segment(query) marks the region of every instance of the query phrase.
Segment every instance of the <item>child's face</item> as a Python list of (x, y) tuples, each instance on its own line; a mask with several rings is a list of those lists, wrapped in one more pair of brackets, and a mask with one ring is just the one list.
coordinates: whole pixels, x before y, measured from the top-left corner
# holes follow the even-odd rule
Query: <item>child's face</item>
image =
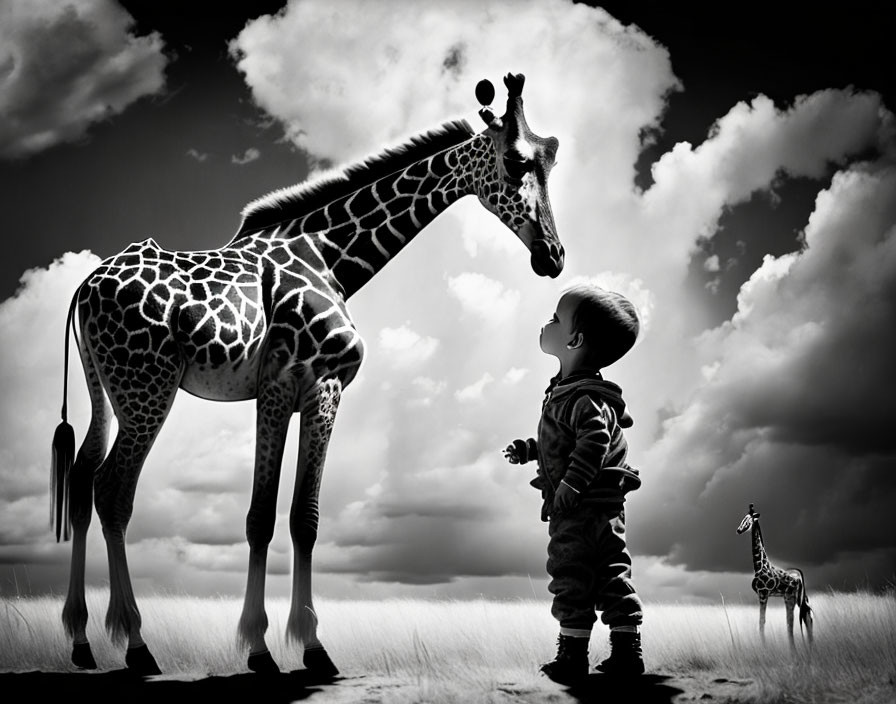
[(569, 353), (568, 345), (574, 339), (574, 332), (572, 323), (577, 301), (574, 296), (567, 294), (560, 298), (555, 312), (549, 321), (542, 327), (539, 340), (542, 351), (562, 359)]

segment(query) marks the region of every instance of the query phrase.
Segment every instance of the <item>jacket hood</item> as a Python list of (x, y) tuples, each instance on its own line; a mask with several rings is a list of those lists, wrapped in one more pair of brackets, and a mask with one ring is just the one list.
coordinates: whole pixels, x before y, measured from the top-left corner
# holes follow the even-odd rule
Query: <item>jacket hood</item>
[(586, 391), (599, 395), (616, 413), (620, 426), (626, 428), (633, 426), (633, 418), (628, 412), (625, 401), (622, 396), (622, 390), (620, 386), (603, 378), (599, 372), (587, 372), (572, 375), (560, 380), (555, 377), (551, 382), (546, 391), (552, 399), (561, 399), (573, 394), (577, 394)]

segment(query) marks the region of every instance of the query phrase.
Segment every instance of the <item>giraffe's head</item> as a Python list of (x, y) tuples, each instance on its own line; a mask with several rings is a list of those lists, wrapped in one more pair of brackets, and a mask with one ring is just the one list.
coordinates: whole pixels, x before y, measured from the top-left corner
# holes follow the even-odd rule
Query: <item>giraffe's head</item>
[(488, 106), (494, 97), (494, 88), (488, 80), (479, 81), (475, 94), (484, 107), (478, 112), (488, 127), (483, 133), (490, 138), (493, 148), (493, 158), (488, 159), (488, 166), (477, 184), (477, 194), (482, 204), (517, 235), (531, 253), (531, 265), (535, 273), (541, 276), (557, 277), (564, 269), (564, 249), (558, 238), (547, 190), (547, 180), (554, 163), (559, 141), (554, 137), (541, 138), (528, 128), (523, 109), (522, 92), (525, 77), (521, 74), (507, 74), (504, 79), (508, 92), (505, 114), (497, 118)]
[(743, 518), (737, 529), (737, 533), (742, 534), (752, 529), (754, 522), (758, 522), (760, 514), (754, 511), (754, 505), (749, 503), (749, 509), (747, 513)]

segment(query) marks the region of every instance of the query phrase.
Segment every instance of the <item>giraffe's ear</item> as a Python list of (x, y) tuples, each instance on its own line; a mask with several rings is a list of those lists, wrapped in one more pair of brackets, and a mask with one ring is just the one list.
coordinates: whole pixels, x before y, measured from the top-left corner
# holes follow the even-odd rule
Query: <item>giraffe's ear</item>
[(494, 130), (500, 130), (504, 127), (501, 118), (496, 117), (489, 107), (482, 107), (478, 113), (488, 127)]

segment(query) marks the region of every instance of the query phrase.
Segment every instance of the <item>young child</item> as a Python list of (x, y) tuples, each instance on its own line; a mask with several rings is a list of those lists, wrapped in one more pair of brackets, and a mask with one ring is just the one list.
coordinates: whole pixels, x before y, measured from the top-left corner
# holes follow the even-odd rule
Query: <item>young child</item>
[(503, 452), (512, 464), (538, 461), (537, 477), (530, 483), (543, 492), (542, 521), (549, 521), (548, 570), (553, 598), (552, 613), (561, 625), (556, 658), (540, 668), (552, 680), (569, 685), (588, 675), (588, 645), (597, 610), (610, 629), (611, 655), (596, 667), (605, 674), (638, 675), (644, 672), (639, 630), (642, 619), (642, 605), (631, 580), (631, 559), (625, 543), (624, 494), (641, 486), (638, 471), (626, 465), (627, 443), (621, 430), (633, 424), (617, 385), (602, 378), (601, 370), (624, 356), (633, 346), (639, 333), (639, 319), (631, 302), (621, 295), (589, 284), (566, 289), (552, 318), (541, 330), (540, 343), (542, 351), (558, 358), (561, 368), (547, 389), (536, 439), (514, 440)]

